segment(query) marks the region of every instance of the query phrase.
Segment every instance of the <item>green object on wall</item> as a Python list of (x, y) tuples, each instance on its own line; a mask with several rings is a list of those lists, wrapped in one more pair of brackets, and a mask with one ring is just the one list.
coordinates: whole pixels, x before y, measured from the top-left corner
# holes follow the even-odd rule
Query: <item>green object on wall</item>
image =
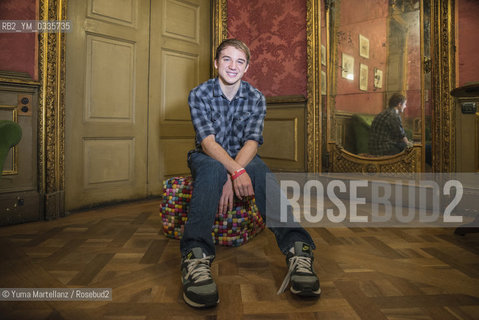
[(22, 135), (22, 130), (20, 126), (16, 123), (12, 121), (8, 120), (0, 120), (0, 172), (3, 171), (4, 162), (7, 156), (10, 149), (14, 146), (20, 142)]

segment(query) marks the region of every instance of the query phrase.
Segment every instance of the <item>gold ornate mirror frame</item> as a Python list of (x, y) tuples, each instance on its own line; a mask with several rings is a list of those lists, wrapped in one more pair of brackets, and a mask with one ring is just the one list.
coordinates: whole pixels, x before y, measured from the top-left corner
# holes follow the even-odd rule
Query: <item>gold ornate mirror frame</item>
[[(454, 12), (455, 0), (421, 0), (421, 31), (422, 39), (425, 39), (424, 21), (430, 21), (430, 48), (424, 48), (424, 41), (421, 41), (421, 54), (424, 58), (421, 71), (423, 104), (425, 98), (424, 77), (426, 73), (430, 73), (431, 82), (432, 116), (431, 126), (432, 144), (432, 172), (453, 172), (455, 168), (454, 102), (450, 92), (455, 86), (455, 67), (453, 46), (454, 42)], [(373, 158), (355, 155), (345, 150), (339, 146), (330, 128), (336, 126), (336, 120), (329, 99), (330, 88), (335, 82), (335, 74), (330, 65), (336, 65), (328, 56), (327, 76), (329, 80), (327, 94), (327, 118), (328, 128), (326, 136), (328, 143), (328, 150), (330, 154), (330, 170), (342, 172), (362, 172), (366, 174), (382, 171), (393, 172), (407, 172), (414, 171), (419, 172), (424, 170), (425, 154), (425, 140), (424, 136), (425, 126), (424, 107), (422, 111), (422, 143), (397, 155)], [(335, 44), (326, 38), (327, 51), (331, 56), (335, 56)], [(431, 9), (428, 13), (424, 11), (425, 4)], [(329, 9), (326, 5), (326, 20), (329, 16)], [(425, 56), (425, 49), (429, 49), (430, 56)], [(328, 22), (326, 34), (330, 34)]]
[(455, 160), (455, 124), (454, 126), (455, 115), (454, 108), (455, 106), (453, 98), (450, 93), (455, 87), (455, 54), (454, 50), (455, 38), (455, 0), (424, 0), (430, 2), (431, 12), (431, 76), (433, 108), (433, 119), (431, 128), (432, 132), (433, 168), (433, 172), (454, 172), (456, 167)]
[[(321, 111), (320, 68), (321, 63), (320, 58), (320, 0), (306, 0), (307, 16), (306, 15), (307, 35), (307, 131), (307, 167), (309, 172), (321, 172), (321, 141), (322, 131), (321, 120), (322, 116)], [(213, 0), (213, 24), (213, 35), (211, 53), (214, 58), (216, 47), (227, 37), (227, 0)], [(214, 71), (212, 66), (212, 76)]]

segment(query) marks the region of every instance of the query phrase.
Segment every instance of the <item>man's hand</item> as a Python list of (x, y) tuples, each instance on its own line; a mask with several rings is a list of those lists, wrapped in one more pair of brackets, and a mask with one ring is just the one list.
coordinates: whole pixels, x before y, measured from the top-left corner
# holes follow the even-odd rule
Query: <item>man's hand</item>
[(227, 178), (227, 179), (227, 180), (223, 187), (223, 189), (221, 197), (219, 203), (218, 210), (219, 214), (224, 214), (228, 211), (231, 211), (233, 208), (233, 187), (231, 179), (228, 173)]
[(244, 197), (250, 196), (254, 195), (254, 192), (251, 180), (247, 172), (244, 172), (244, 173), (237, 177), (233, 182), (233, 187), (236, 195), (240, 200)]
[(406, 144), (407, 147), (409, 148), (413, 147), (413, 143), (409, 141), (407, 137), (404, 137), (403, 140)]
[[(221, 162), (230, 174), (243, 167), (243, 168), (253, 159), (256, 154), (258, 143), (249, 139), (238, 153), (236, 159), (232, 159), (229, 155), (215, 140), (215, 135), (208, 135), (201, 143), (202, 149), (207, 155), (220, 162)], [(236, 178), (232, 183), (234, 192), (239, 199), (248, 196), (254, 195), (254, 192), (251, 180), (248, 174), (245, 172)], [(228, 205), (230, 202), (225, 200), (225, 184), (220, 202), (221, 206), (225, 206), (225, 201)]]

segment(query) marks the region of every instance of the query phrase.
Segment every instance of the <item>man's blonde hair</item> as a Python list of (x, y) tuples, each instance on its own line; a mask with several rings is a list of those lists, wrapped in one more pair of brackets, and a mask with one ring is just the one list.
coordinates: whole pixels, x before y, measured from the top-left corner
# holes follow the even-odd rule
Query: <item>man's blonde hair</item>
[(243, 51), (246, 56), (247, 60), (247, 64), (249, 64), (250, 58), (250, 51), (248, 47), (245, 43), (240, 40), (236, 39), (226, 39), (219, 45), (216, 51), (215, 60), (218, 60), (222, 51), (227, 47), (231, 46), (237, 49)]

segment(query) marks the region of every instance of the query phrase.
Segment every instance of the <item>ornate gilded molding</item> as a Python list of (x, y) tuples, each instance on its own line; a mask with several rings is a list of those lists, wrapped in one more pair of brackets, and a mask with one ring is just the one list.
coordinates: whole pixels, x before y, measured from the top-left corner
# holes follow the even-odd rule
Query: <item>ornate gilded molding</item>
[(432, 62), (430, 58), (426, 57), (424, 57), (423, 65), (423, 69), (425, 73), (427, 73), (431, 72), (432, 66)]
[(320, 28), (321, 24), (320, 19), (320, 0), (307, 0), (307, 14), (306, 18), (307, 26), (307, 114), (307, 167), (309, 172), (321, 172), (321, 145), (322, 127), (321, 118), (322, 114), (321, 105), (321, 97), (320, 74), (321, 63), (320, 48), (321, 43), (320, 38), (321, 33)]
[(326, 45), (327, 57), (327, 93), (326, 97), (327, 120), (329, 124), (327, 128), (328, 143), (328, 152), (332, 152), (329, 149), (330, 144), (329, 142), (337, 140), (336, 133), (336, 120), (335, 116), (336, 110), (336, 103), (335, 99), (336, 95), (336, 85), (337, 81), (336, 76), (336, 67), (339, 63), (338, 59), (337, 39), (336, 35), (339, 28), (336, 22), (338, 18), (337, 15), (339, 14), (336, 1), (329, 1), (326, 13), (326, 29), (327, 41)]
[(455, 43), (454, 16), (454, 12), (455, 0), (426, 0), (431, 2), (431, 26), (432, 62), (431, 66), (432, 84), (433, 118), (432, 124), (433, 162), (433, 172), (455, 172), (455, 131), (454, 120), (455, 116), (454, 107), (454, 100), (450, 93), (455, 86), (455, 56), (453, 43)]
[[(307, 24), (307, 63), (308, 67), (307, 74), (307, 168), (309, 172), (317, 172), (321, 171), (321, 138), (322, 128), (321, 123), (320, 66), (320, 0), (306, 0), (307, 12), (306, 20)], [(215, 54), (215, 50), (222, 40), (227, 39), (227, 0), (215, 0), (213, 3), (213, 23), (212, 58)], [(213, 77), (215, 73), (213, 65), (210, 71)], [(276, 98), (268, 97), (270, 100)], [(282, 100), (282, 97), (277, 98)]]
[(360, 173), (365, 175), (369, 175), (379, 173), (400, 173), (422, 172), (422, 165), (421, 167), (422, 157), (421, 152), (423, 147), (419, 146), (415, 146), (404, 151), (396, 155), (388, 156), (373, 156), (369, 157), (356, 155), (347, 151), (336, 143), (332, 142), (329, 147), (332, 161), (330, 171), (333, 172), (356, 173)]
[[(65, 33), (39, 33), (39, 73), (40, 79), (39, 102), (39, 130), (38, 134), (39, 148), (39, 184), (40, 192), (45, 195), (45, 216), (48, 220), (63, 214), (64, 168), (64, 116), (65, 72)], [(39, 15), (39, 20), (66, 20), (66, 0), (51, 1), (47, 0), (40, 0)]]
[[(213, 22), (212, 31), (213, 29), (212, 38), (211, 57), (214, 57), (216, 53), (216, 49), (223, 40), (227, 39), (227, 0), (215, 0), (212, 2), (213, 6), (212, 10), (213, 14), (213, 18), (212, 20)], [(213, 64), (211, 64), (211, 76), (214, 77), (216, 72)]]

